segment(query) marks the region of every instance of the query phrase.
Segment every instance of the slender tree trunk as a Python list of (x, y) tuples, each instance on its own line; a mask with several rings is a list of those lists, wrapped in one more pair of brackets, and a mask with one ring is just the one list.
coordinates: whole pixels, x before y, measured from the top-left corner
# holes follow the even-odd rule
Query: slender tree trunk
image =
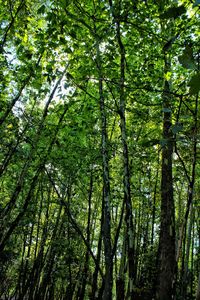
[(124, 237), (123, 241), (121, 257), (120, 264), (119, 273), (116, 282), (116, 299), (119, 300), (125, 299), (125, 272), (126, 254), (126, 230), (124, 230)]
[(97, 265), (95, 266), (95, 270), (93, 274), (92, 289), (90, 297), (90, 300), (98, 299), (98, 276), (99, 270), (98, 266), (100, 265), (101, 254), (102, 244), (102, 235), (104, 219), (104, 214), (103, 209), (104, 205), (104, 201), (102, 201), (102, 210), (101, 221), (100, 232), (98, 241), (97, 252)]
[[(86, 287), (86, 283), (88, 275), (89, 267), (89, 254), (88, 248), (86, 252), (85, 260), (82, 277), (80, 291), (78, 297), (79, 300), (84, 300)], [(91, 220), (91, 205), (93, 186), (93, 175), (91, 170), (90, 183), (90, 184), (88, 196), (88, 212), (87, 229), (87, 243), (90, 244), (90, 240)]]
[[(44, 267), (45, 268), (43, 277), (39, 287), (35, 293), (34, 292), (35, 288), (35, 283), (33, 280), (31, 290), (30, 288), (29, 300), (36, 299), (45, 299), (46, 292), (49, 285), (50, 284), (51, 286), (51, 284), (50, 280), (54, 264), (55, 264), (56, 250), (54, 244), (58, 237), (62, 236), (63, 234), (63, 220), (60, 218), (62, 210), (62, 206), (60, 206), (56, 221), (56, 223), (53, 232), (51, 241), (50, 246)], [(37, 279), (36, 277), (35, 280)]]
[(116, 32), (120, 53), (120, 71), (119, 94), (119, 112), (120, 118), (121, 138), (123, 150), (123, 164), (124, 186), (124, 196), (126, 208), (126, 214), (125, 218), (127, 229), (127, 245), (128, 259), (129, 289), (128, 294), (131, 300), (134, 296), (133, 285), (134, 287), (135, 275), (134, 252), (134, 232), (133, 223), (132, 208), (131, 195), (130, 180), (129, 157), (127, 140), (126, 125), (125, 110), (126, 112), (126, 106), (125, 85), (124, 87), (125, 79), (125, 71), (126, 63), (125, 52), (125, 48), (122, 41), (121, 34), (120, 25), (121, 27), (120, 20), (120, 12), (121, 14), (120, 2), (118, 9), (118, 15), (113, 14), (116, 24)]
[[(24, 268), (23, 269), (22, 286), (22, 290), (23, 292), (24, 291), (26, 283), (27, 275), (29, 274), (28, 270), (29, 266), (29, 262), (31, 250), (33, 236), (33, 232), (34, 224), (32, 224), (31, 229), (29, 240), (29, 242), (27, 254), (25, 258)], [(22, 291), (23, 296), (24, 294)], [(27, 239), (26, 242), (27, 244)]]
[(45, 262), (45, 257), (46, 255), (45, 250), (45, 246), (48, 236), (49, 213), (50, 198), (51, 194), (51, 189), (49, 189), (48, 193), (47, 206), (45, 216), (45, 222), (43, 226), (42, 233), (40, 238), (40, 242), (38, 254), (34, 261), (33, 266), (26, 281), (26, 285), (24, 289), (24, 296), (28, 289), (29, 291), (29, 298), (32, 299), (33, 295), (37, 292), (38, 288), (41, 278), (41, 273), (43, 269)]
[(199, 273), (198, 282), (196, 295), (196, 299), (194, 300), (200, 300), (200, 271)]
[[(187, 204), (185, 213), (181, 228), (180, 229), (180, 233), (176, 258), (176, 259), (177, 264), (182, 253), (182, 259), (181, 264), (182, 264), (180, 277), (181, 287), (181, 294), (184, 299), (185, 297), (186, 289), (186, 285), (185, 278), (186, 280), (185, 268), (187, 264), (188, 254), (189, 249), (187, 249), (186, 248), (186, 238), (187, 226), (189, 214), (191, 211), (191, 218), (193, 218), (192, 213), (192, 206), (194, 193), (194, 189), (196, 177), (197, 152), (197, 141), (198, 119), (198, 96), (197, 94), (195, 102), (194, 119), (194, 127), (193, 134), (194, 132), (193, 147), (193, 157), (192, 170), (191, 179), (188, 174), (187, 177), (189, 182), (188, 187), (188, 191)], [(184, 163), (181, 158), (181, 161), (185, 170), (186, 170)], [(189, 231), (191, 235), (191, 228), (189, 228)], [(185, 254), (185, 249), (186, 249), (186, 253)], [(190, 226), (188, 227), (191, 227), (191, 223)]]
[(102, 154), (103, 176), (103, 186), (104, 208), (103, 206), (104, 213), (103, 236), (104, 245), (105, 265), (105, 278), (104, 283), (105, 283), (102, 300), (112, 300), (113, 271), (113, 261), (111, 239), (111, 225), (110, 202), (110, 188), (109, 169), (108, 148), (107, 125), (107, 119), (105, 106), (105, 102), (103, 88), (103, 82), (102, 63), (99, 44), (99, 37), (97, 36), (96, 44), (97, 54), (97, 65), (99, 76), (99, 99), (101, 118), (101, 146)]
[[(158, 166), (156, 172), (156, 178), (155, 183), (153, 196), (152, 211), (152, 220), (151, 237), (151, 245), (153, 248), (154, 238), (154, 231), (156, 215), (156, 201), (157, 193), (157, 189), (159, 174), (159, 167), (160, 166)], [(159, 165), (159, 152), (158, 154), (158, 165)]]
[(26, 242), (27, 238), (27, 234), (24, 234), (23, 242), (23, 246), (22, 255), (21, 263), (19, 271), (18, 281), (15, 292), (15, 295), (17, 295), (19, 299), (23, 299), (22, 295), (23, 287), (25, 282), (24, 271), (25, 260), (26, 258), (25, 259)]
[(182, 294), (182, 299), (186, 299), (187, 291), (188, 286), (190, 282), (189, 282), (188, 278), (189, 264), (189, 258), (190, 254), (191, 242), (192, 228), (194, 221), (194, 216), (193, 205), (191, 206), (190, 217), (190, 221), (188, 226), (188, 230), (186, 242), (186, 250), (184, 262), (183, 268), (183, 272), (181, 284), (182, 289), (181, 296)]

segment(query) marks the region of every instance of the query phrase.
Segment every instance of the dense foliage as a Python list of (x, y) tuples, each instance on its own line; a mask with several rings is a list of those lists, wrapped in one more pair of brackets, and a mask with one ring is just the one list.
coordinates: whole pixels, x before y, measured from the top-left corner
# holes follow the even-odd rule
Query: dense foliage
[(199, 202), (200, 186), (199, 143), (200, 125), (199, 102), (200, 80), (200, 0), (151, 0), (147, 1), (117, 0), (0, 0), (0, 146), (0, 299), (58, 300), (85, 299), (148, 299), (171, 300), (200, 299), (200, 207)]

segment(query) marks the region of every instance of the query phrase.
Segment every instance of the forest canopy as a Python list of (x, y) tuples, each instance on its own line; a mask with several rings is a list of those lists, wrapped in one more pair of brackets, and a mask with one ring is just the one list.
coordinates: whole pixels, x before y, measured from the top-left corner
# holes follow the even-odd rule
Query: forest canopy
[(33, 300), (101, 300), (154, 300), (200, 300), (200, 167), (199, 163), (200, 129), (199, 95), (200, 85), (200, 0), (195, 0), (48, 0), (0, 0), (0, 227), (0, 299)]

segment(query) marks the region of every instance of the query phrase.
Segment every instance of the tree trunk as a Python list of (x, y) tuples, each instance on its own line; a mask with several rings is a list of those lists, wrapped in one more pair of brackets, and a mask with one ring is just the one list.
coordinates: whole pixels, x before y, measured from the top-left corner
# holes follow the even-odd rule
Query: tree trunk
[(95, 267), (95, 269), (93, 275), (92, 285), (92, 289), (90, 297), (90, 300), (93, 300), (98, 298), (98, 278), (99, 270), (98, 266), (100, 265), (101, 254), (102, 244), (102, 235), (104, 219), (104, 214), (103, 210), (104, 204), (103, 202), (105, 201), (102, 201), (102, 208), (101, 223), (100, 232), (98, 241), (97, 252), (97, 263)]
[[(163, 136), (162, 159), (162, 168), (161, 191), (161, 208), (160, 231), (160, 238), (159, 243), (160, 251), (160, 260), (159, 281), (158, 294), (157, 296), (159, 300), (169, 300), (173, 299), (175, 284), (176, 258), (175, 260), (175, 216), (174, 207), (173, 190), (172, 167), (172, 157), (173, 149), (171, 125), (171, 97), (169, 93), (170, 91), (170, 82), (165, 79), (164, 81), (163, 104)], [(165, 53), (164, 70), (164, 74), (170, 71), (170, 60), (167, 53)]]
[(198, 285), (197, 287), (196, 300), (200, 300), (200, 273), (199, 271)]
[(190, 253), (191, 243), (192, 229), (194, 221), (194, 216), (193, 205), (191, 206), (190, 217), (190, 221), (188, 227), (188, 231), (186, 241), (186, 250), (184, 262), (183, 269), (182, 280), (181, 285), (182, 289), (181, 294), (183, 299), (186, 299), (188, 285), (189, 285), (188, 275), (189, 267), (189, 261)]
[(124, 238), (122, 248), (119, 273), (116, 282), (116, 299), (118, 300), (125, 299), (125, 272), (126, 254), (126, 233), (125, 231), (127, 230), (124, 230)]
[[(85, 257), (85, 262), (84, 264), (82, 277), (80, 290), (77, 298), (80, 300), (84, 300), (87, 281), (89, 268), (89, 260), (90, 254), (88, 249), (87, 249)], [(91, 240), (90, 236), (91, 226), (91, 203), (92, 199), (93, 183), (93, 176), (92, 171), (91, 169), (90, 183), (88, 197), (88, 211), (87, 230), (87, 243), (90, 244), (90, 240)]]
[(103, 294), (103, 300), (112, 300), (113, 271), (113, 261), (111, 239), (111, 227), (110, 204), (110, 188), (109, 169), (108, 148), (107, 125), (107, 119), (105, 106), (105, 102), (103, 90), (103, 83), (102, 64), (99, 45), (99, 38), (97, 34), (96, 44), (97, 56), (97, 64), (99, 80), (99, 101), (101, 117), (101, 144), (102, 156), (103, 178), (103, 188), (104, 206), (103, 208), (104, 212), (103, 235), (104, 246), (105, 266), (105, 281), (104, 279), (105, 284)]
[(135, 280), (135, 275), (134, 252), (134, 232), (133, 223), (132, 208), (131, 195), (130, 180), (129, 157), (127, 140), (126, 125), (125, 110), (126, 112), (126, 100), (124, 82), (125, 84), (125, 64), (126, 66), (125, 48), (123, 42), (122, 42), (120, 26), (121, 11), (120, 2), (117, 9), (118, 15), (113, 14), (114, 19), (116, 23), (116, 34), (119, 48), (120, 56), (120, 71), (119, 94), (119, 112), (120, 118), (121, 138), (123, 150), (123, 165), (124, 187), (124, 197), (126, 208), (126, 213), (125, 218), (127, 229), (127, 242), (128, 262), (129, 288), (128, 292), (128, 296), (131, 300), (134, 297), (133, 292), (133, 288)]

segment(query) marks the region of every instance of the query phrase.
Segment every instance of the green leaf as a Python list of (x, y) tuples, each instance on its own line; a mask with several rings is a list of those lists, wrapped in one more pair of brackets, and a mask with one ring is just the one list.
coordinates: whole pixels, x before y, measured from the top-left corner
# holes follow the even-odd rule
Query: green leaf
[[(66, 46), (65, 48), (65, 52), (71, 54), (73, 52), (70, 47)], [(66, 44), (66, 41), (65, 42)]]
[(165, 147), (167, 145), (168, 141), (167, 139), (164, 139), (160, 140), (160, 143), (161, 147)]
[(37, 13), (40, 14), (44, 14), (46, 8), (44, 4), (38, 9)]
[(171, 111), (171, 109), (167, 108), (163, 108), (162, 111), (166, 113), (170, 113)]
[(66, 82), (64, 84), (64, 89), (68, 89), (69, 88), (69, 84), (70, 83)]
[(189, 93), (193, 95), (196, 94), (200, 91), (200, 72), (198, 72), (198, 73), (194, 75), (191, 79), (189, 83), (190, 89)]
[(160, 16), (161, 19), (168, 19), (172, 18), (176, 19), (177, 18), (186, 12), (186, 7), (185, 9), (184, 5), (183, 5), (176, 7), (177, 6), (173, 6), (168, 9), (162, 14)]
[(74, 30), (70, 30), (69, 34), (71, 37), (76, 39), (77, 38), (76, 33)]
[(172, 130), (173, 134), (177, 134), (178, 132), (182, 131), (183, 127), (183, 125), (181, 123), (177, 122), (173, 127), (172, 125)]
[(74, 79), (74, 78), (68, 71), (67, 74), (66, 74), (69, 79)]
[(141, 142), (142, 146), (148, 147), (156, 145), (160, 143), (161, 142), (157, 139), (152, 139), (150, 140), (144, 140)]
[(191, 46), (187, 45), (184, 50), (182, 55), (178, 58), (180, 63), (184, 68), (188, 69), (192, 69), (192, 70), (196, 69), (195, 61), (193, 55), (193, 51)]
[(199, 5), (200, 5), (200, 0), (196, 0), (194, 4), (193, 3), (193, 8)]

